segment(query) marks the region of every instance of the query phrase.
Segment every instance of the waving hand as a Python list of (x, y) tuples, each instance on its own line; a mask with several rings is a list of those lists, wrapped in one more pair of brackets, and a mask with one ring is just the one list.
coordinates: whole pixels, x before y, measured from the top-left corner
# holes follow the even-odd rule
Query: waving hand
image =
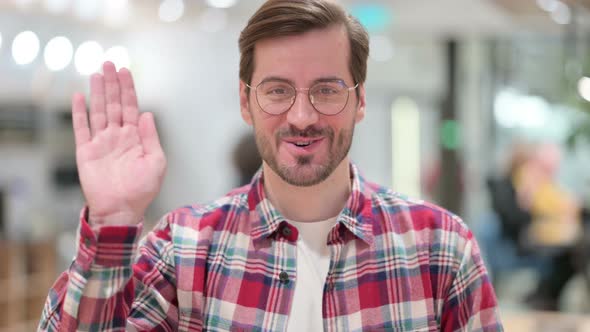
[(90, 112), (87, 112), (84, 96), (78, 93), (72, 97), (72, 114), (76, 145), (76, 157), (81, 186), (89, 208), (89, 219), (91, 223), (113, 225), (135, 224), (142, 218), (148, 206), (160, 190), (166, 167), (166, 161), (155, 126), (153, 115), (149, 113), (139, 113), (134, 83), (130, 72), (123, 68), (117, 72), (113, 64), (107, 61), (103, 66), (103, 74), (94, 74), (91, 78)]

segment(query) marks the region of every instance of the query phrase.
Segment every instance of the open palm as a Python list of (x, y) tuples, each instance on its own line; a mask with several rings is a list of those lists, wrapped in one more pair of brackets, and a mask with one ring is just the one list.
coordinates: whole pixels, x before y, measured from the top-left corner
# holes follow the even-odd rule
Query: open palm
[(153, 117), (151, 113), (139, 113), (133, 80), (130, 72), (126, 69), (121, 69), (118, 73), (112, 63), (106, 62), (103, 67), (104, 75), (96, 74), (91, 77), (90, 113), (86, 111), (84, 96), (77, 93), (72, 99), (72, 114), (76, 145), (76, 157), (81, 186), (89, 208), (91, 222), (103, 224), (135, 224), (140, 220), (148, 206), (160, 190), (166, 167), (166, 160), (160, 144)]

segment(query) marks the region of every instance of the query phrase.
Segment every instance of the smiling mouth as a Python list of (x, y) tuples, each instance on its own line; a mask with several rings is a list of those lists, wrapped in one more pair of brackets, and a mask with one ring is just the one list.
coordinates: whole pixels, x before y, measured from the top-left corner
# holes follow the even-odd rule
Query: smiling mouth
[(297, 142), (291, 142), (291, 144), (293, 144), (299, 147), (305, 147), (310, 145), (313, 141), (301, 141)]
[(290, 139), (284, 141), (297, 147), (307, 147), (313, 144), (322, 140), (324, 138), (320, 137), (315, 137), (317, 138), (302, 138)]

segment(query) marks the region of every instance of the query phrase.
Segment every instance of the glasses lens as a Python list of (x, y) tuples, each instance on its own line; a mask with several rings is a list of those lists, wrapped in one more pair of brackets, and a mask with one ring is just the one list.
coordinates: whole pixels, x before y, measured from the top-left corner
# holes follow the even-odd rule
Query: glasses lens
[(278, 81), (267, 81), (258, 85), (256, 90), (258, 102), (263, 111), (272, 114), (281, 114), (290, 108), (296, 94), (295, 90), (289, 83)]
[(348, 100), (349, 90), (342, 82), (337, 81), (335, 82), (323, 82), (315, 84), (310, 90), (311, 101), (315, 108), (321, 113), (329, 115), (336, 114), (343, 110)]

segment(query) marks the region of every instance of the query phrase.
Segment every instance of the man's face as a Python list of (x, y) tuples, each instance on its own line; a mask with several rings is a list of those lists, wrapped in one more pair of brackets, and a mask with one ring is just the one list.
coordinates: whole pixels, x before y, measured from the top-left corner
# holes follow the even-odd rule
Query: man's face
[[(256, 92), (246, 87), (244, 82), (240, 82), (241, 114), (245, 121), (254, 127), (258, 149), (264, 162), (287, 183), (298, 186), (311, 186), (324, 181), (347, 156), (351, 143), (355, 124), (364, 117), (365, 107), (365, 95), (364, 86), (358, 85), (359, 98), (355, 90), (350, 90), (348, 102), (343, 110), (336, 115), (324, 115), (315, 110), (308, 97), (307, 90), (299, 91), (291, 108), (286, 112), (279, 115), (270, 115), (262, 111), (256, 100)], [(345, 26), (335, 26), (325, 29), (313, 30), (303, 34), (259, 41), (255, 47), (255, 66), (251, 86), (255, 87), (261, 82), (273, 77), (291, 82), (297, 88), (308, 88), (321, 79), (341, 79), (349, 87), (353, 87), (355, 83), (349, 70), (349, 58), (350, 48)], [(297, 143), (311, 144), (302, 147)]]

